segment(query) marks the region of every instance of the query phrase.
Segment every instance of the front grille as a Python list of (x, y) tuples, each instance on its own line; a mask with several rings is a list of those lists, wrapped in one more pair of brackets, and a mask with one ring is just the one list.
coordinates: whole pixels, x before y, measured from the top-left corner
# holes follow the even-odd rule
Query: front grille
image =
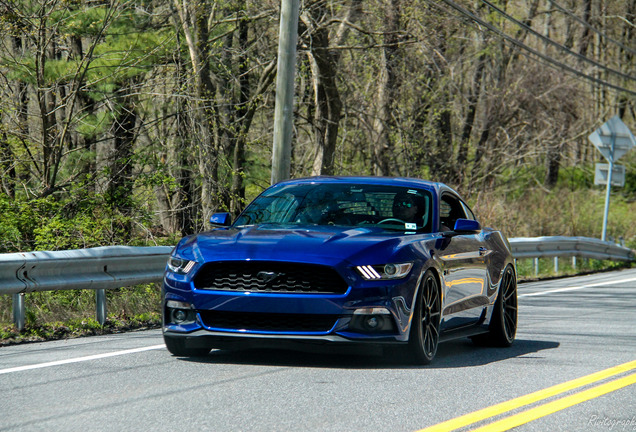
[(338, 318), (333, 315), (301, 314), (259, 313), (231, 312), (215, 311), (200, 311), (200, 315), (204, 325), (211, 328), (234, 330), (259, 331), (270, 332), (318, 332), (325, 333), (332, 329)]
[(194, 279), (194, 284), (196, 289), (247, 292), (280, 293), (318, 294), (344, 294), (348, 287), (346, 283), (334, 269), (326, 266), (296, 263), (291, 263), (248, 261), (232, 262), (217, 262), (205, 264), (199, 271)]

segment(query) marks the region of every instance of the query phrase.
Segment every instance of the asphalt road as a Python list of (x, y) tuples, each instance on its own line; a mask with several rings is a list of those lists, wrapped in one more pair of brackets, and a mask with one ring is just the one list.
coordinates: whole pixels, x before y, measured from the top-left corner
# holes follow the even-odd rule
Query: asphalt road
[(173, 358), (163, 347), (160, 330), (4, 347), (0, 349), (0, 431), (374, 431), (416, 431), (438, 425), (438, 430), (508, 430), (516, 426), (518, 431), (613, 431), (636, 430), (636, 279), (636, 269), (590, 276), (519, 285), (519, 328), (516, 341), (509, 349), (477, 348), (467, 339), (442, 344), (433, 365), (418, 368), (371, 352), (344, 353), (338, 352), (301, 353), (284, 351), (213, 352), (204, 359)]

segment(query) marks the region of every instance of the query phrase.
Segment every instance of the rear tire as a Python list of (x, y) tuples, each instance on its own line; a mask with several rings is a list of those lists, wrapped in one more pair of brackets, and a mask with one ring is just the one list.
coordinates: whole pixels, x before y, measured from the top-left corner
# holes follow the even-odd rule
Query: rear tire
[(190, 347), (186, 347), (184, 339), (179, 337), (177, 338), (164, 335), (164, 341), (168, 350), (172, 355), (180, 357), (198, 357), (207, 355), (211, 349), (207, 348), (195, 347), (197, 348)]
[(438, 281), (434, 274), (431, 270), (427, 270), (421, 282), (418, 292), (409, 338), (409, 348), (410, 354), (414, 362), (418, 364), (428, 364), (432, 361), (436, 354), (439, 341), (439, 332), (441, 320), (441, 294)]
[(512, 266), (508, 265), (505, 270), (499, 288), (498, 297), (495, 304), (493, 313), (489, 327), (488, 333), (473, 338), (474, 342), (479, 345), (499, 347), (508, 347), (513, 343), (516, 334), (518, 314), (517, 309), (517, 285), (515, 273)]

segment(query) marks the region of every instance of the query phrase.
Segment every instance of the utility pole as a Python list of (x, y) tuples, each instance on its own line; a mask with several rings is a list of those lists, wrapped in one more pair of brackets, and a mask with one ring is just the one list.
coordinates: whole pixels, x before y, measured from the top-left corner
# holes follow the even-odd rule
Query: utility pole
[(293, 106), (296, 60), (296, 49), (298, 34), (299, 0), (282, 0), (281, 7), (277, 71), (275, 109), (271, 181), (272, 185), (289, 177), (291, 161), (291, 143), (293, 128)]

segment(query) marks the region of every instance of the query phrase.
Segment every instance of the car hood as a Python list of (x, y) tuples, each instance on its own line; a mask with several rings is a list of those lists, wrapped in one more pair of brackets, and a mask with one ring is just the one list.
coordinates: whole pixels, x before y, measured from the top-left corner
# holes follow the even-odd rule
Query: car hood
[(352, 263), (363, 262), (382, 263), (398, 254), (406, 243), (413, 244), (416, 236), (397, 232), (392, 232), (377, 228), (344, 227), (332, 226), (299, 227), (287, 225), (269, 225), (251, 226), (238, 229), (216, 230), (196, 235), (185, 239), (178, 248), (178, 254), (185, 258), (199, 262), (233, 260), (260, 260), (322, 263), (332, 265), (346, 260)]

